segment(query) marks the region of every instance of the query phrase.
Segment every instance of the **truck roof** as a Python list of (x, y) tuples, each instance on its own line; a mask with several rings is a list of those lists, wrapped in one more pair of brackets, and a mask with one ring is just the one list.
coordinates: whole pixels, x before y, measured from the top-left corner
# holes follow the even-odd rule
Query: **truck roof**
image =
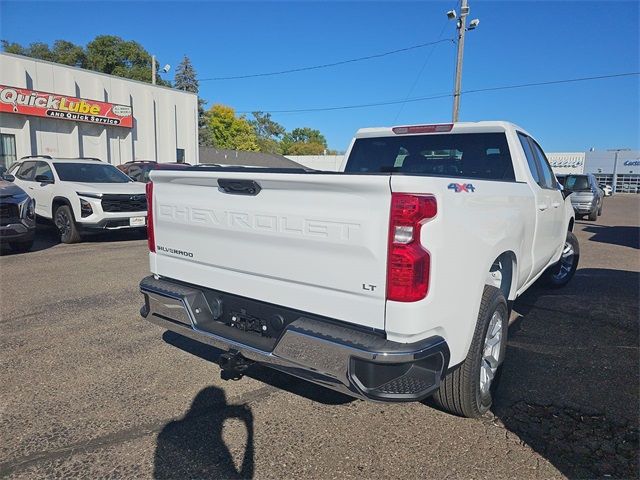
[[(447, 122), (428, 124), (423, 124), (401, 125), (389, 127), (382, 127), (362, 128), (357, 131), (355, 137), (360, 138), (384, 136), (392, 136), (398, 134), (394, 129), (407, 128), (414, 128), (436, 126), (442, 126), (443, 130), (432, 132), (415, 132), (416, 134), (425, 133), (462, 133), (495, 132), (503, 132), (507, 130), (518, 130), (529, 135), (524, 129), (510, 122), (504, 121), (481, 121), (479, 122)], [(403, 134), (411, 134), (414, 132), (403, 132)]]

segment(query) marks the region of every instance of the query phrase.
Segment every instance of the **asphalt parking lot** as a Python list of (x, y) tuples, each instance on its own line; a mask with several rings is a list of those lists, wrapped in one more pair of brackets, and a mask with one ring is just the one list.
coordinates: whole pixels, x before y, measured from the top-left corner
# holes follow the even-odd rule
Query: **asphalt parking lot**
[(45, 477), (272, 478), (327, 478), (638, 478), (639, 330), (640, 252), (639, 248), (640, 196), (619, 195), (606, 199), (603, 216), (596, 222), (578, 221), (575, 229), (581, 244), (581, 264), (573, 282), (563, 290), (549, 291), (535, 287), (516, 302), (505, 366), (493, 413), (480, 420), (459, 419), (434, 409), (429, 403), (379, 404), (354, 400), (262, 367), (252, 367), (249, 376), (239, 381), (221, 381), (215, 360), (217, 352), (140, 320), (141, 297), (136, 285), (148, 272), (146, 241), (123, 235), (98, 237), (77, 245), (57, 244), (52, 230), (41, 230), (33, 252), (15, 255), (5, 250), (0, 258), (0, 477), (19, 478)]

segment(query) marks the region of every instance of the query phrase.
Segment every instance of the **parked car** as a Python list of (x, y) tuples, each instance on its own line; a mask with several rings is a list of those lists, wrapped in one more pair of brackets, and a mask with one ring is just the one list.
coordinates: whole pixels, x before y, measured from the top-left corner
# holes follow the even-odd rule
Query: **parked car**
[(134, 180), (138, 182), (147, 183), (149, 180), (149, 174), (152, 170), (157, 169), (169, 168), (176, 169), (189, 167), (191, 164), (172, 162), (160, 163), (153, 161), (132, 161), (118, 166), (118, 168)]
[(65, 243), (81, 242), (82, 234), (107, 230), (134, 229), (145, 229), (147, 210), (144, 186), (134, 181), (114, 166), (96, 159), (87, 158), (69, 159), (46, 156), (31, 156), (22, 159), (11, 167), (9, 173), (14, 176), (14, 183), (30, 194), (35, 200), (35, 211), (37, 216), (53, 221), (60, 234), (61, 241)]
[(139, 284), (144, 297), (142, 317), (169, 330), (227, 351), (219, 360), (224, 378), (237, 378), (254, 361), (356, 397), (388, 402), (420, 400), (431, 395), (441, 407), (460, 416), (475, 417), (489, 410), (505, 354), (510, 303), (541, 277), (550, 288), (566, 286), (576, 271), (579, 255), (572, 204), (564, 198), (541, 146), (523, 129), (505, 121), (360, 129), (350, 147), (343, 173), (209, 167), (152, 171), (147, 190), (149, 205), (149, 240), (151, 275)]
[(611, 186), (606, 184), (600, 184), (599, 186), (603, 191), (605, 197), (612, 196), (613, 194), (613, 190)]
[[(25, 252), (31, 249), (34, 241), (35, 226), (35, 201), (22, 189), (10, 181), (0, 178), (0, 242), (9, 245), (12, 250), (19, 252)], [(7, 175), (9, 179), (12, 176)]]
[(575, 211), (576, 218), (587, 216), (589, 220), (594, 221), (602, 214), (605, 192), (599, 186), (593, 174), (567, 174), (562, 180), (564, 190), (571, 200), (572, 205)]

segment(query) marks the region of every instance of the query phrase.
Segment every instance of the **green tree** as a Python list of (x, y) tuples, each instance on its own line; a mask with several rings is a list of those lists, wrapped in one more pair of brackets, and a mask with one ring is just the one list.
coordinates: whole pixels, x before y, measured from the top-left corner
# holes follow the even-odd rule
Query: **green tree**
[(52, 54), (55, 62), (76, 67), (85, 67), (87, 61), (85, 52), (82, 46), (77, 45), (71, 42), (64, 40), (56, 40), (53, 45)]
[(4, 51), (11, 53), (27, 56), (33, 58), (49, 61), (56, 61), (54, 54), (46, 43), (38, 42), (31, 43), (27, 48), (17, 43), (10, 43), (6, 40), (2, 40), (2, 46)]
[[(100, 72), (150, 83), (152, 78), (151, 65), (151, 55), (138, 43), (134, 41), (126, 41), (119, 37), (110, 35), (102, 35), (89, 42), (85, 48), (64, 40), (56, 40), (51, 48), (46, 43), (38, 42), (31, 43), (28, 47), (2, 40), (2, 47), (4, 51), (63, 64), (81, 67)], [(159, 85), (170, 86), (170, 82), (164, 80), (157, 75), (157, 81)], [(156, 63), (156, 72), (159, 68), (159, 63)]]
[[(140, 44), (134, 41), (126, 41), (119, 37), (111, 35), (101, 35), (88, 43), (86, 48), (87, 62), (87, 68), (109, 74), (150, 83), (152, 79), (151, 65), (152, 57)], [(170, 86), (170, 83), (157, 76), (157, 84), (161, 85)], [(156, 62), (156, 71), (160, 63)]]
[(228, 106), (217, 104), (210, 109), (208, 117), (208, 124), (215, 147), (247, 151), (259, 151), (256, 133), (252, 127), (244, 116), (236, 116), (234, 109)]
[(288, 155), (319, 155), (324, 153), (327, 148), (327, 143), (326, 139), (319, 130), (304, 127), (294, 129), (290, 132), (285, 134), (281, 144), (282, 153)]
[(198, 83), (196, 72), (189, 58), (185, 54), (183, 59), (177, 67), (174, 80), (175, 88), (193, 93), (198, 93), (199, 89), (199, 81)]
[(286, 131), (283, 126), (271, 119), (271, 114), (258, 111), (252, 113), (254, 119), (249, 121), (255, 132), (257, 137), (257, 141), (260, 151), (268, 153), (278, 153), (281, 151), (280, 140), (285, 135)]
[[(199, 84), (196, 72), (189, 58), (185, 55), (181, 63), (177, 66), (174, 81), (174, 88), (198, 94), (199, 90)], [(210, 130), (207, 128), (208, 120), (207, 112), (205, 110), (206, 101), (199, 97), (198, 100), (198, 113), (199, 145), (204, 146), (213, 146), (213, 139)]]

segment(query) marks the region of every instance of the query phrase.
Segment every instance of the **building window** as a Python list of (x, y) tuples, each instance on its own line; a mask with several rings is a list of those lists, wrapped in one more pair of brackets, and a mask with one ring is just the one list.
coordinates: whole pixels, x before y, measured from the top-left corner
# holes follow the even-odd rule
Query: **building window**
[(7, 169), (17, 160), (16, 154), (16, 150), (15, 135), (9, 134), (0, 134), (0, 167)]
[(184, 163), (185, 161), (185, 149), (179, 148), (178, 147), (176, 151), (177, 155), (177, 162), (180, 163)]
[(616, 192), (627, 193), (640, 193), (640, 175), (636, 174), (618, 174), (617, 179)]

